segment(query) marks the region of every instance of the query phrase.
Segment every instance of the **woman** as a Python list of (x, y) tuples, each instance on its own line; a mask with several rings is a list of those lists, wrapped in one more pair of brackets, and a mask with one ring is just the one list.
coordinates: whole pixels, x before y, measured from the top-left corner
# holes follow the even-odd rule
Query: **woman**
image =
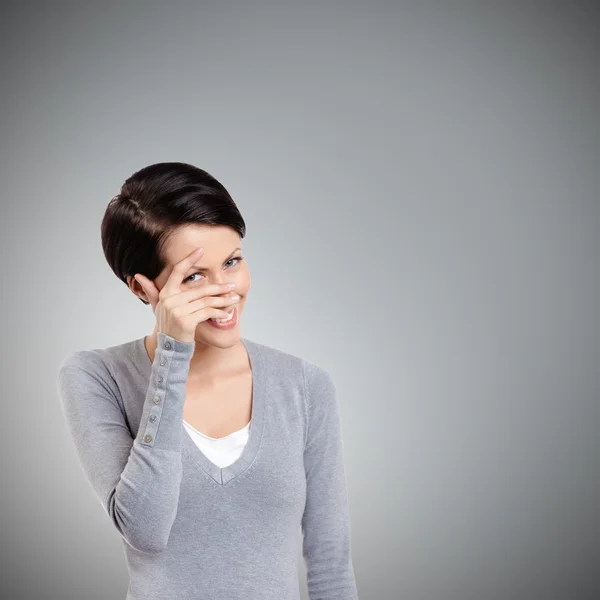
[(339, 408), (334, 383), (326, 370), (308, 361), (240, 336), (240, 322), (250, 288), (250, 275), (241, 247), (246, 225), (225, 187), (203, 170), (185, 163), (158, 163), (134, 173), (108, 205), (102, 224), (102, 246), (110, 267), (138, 298), (151, 306), (157, 322), (151, 335), (104, 349), (78, 350), (62, 360), (58, 380), (61, 403), (85, 475), (123, 541), (130, 578), (126, 600), (298, 600), (297, 543), (300, 532), (310, 600), (356, 600), (357, 594), (351, 551), (350, 517), (344, 468)]

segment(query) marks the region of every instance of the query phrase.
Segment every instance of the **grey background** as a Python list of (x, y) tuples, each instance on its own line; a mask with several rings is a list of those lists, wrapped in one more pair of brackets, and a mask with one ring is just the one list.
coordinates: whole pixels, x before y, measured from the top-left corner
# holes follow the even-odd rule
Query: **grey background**
[(599, 14), (595, 2), (481, 2), (75, 3), (2, 3), (1, 47), (3, 352), (2, 485), (2, 598), (124, 599), (128, 578), (120, 541), (82, 475), (59, 408), (55, 384), (58, 362), (74, 349), (111, 346), (152, 332), (154, 316), (111, 273), (101, 252), (99, 226), (106, 205), (129, 173), (163, 159), (193, 162), (219, 178), (235, 198), (249, 226), (243, 245), (253, 282), (241, 334), (321, 364), (332, 373), (340, 393), (352, 520), (354, 563), (361, 600), (574, 600), (600, 597), (599, 356), (600, 148), (598, 60)]

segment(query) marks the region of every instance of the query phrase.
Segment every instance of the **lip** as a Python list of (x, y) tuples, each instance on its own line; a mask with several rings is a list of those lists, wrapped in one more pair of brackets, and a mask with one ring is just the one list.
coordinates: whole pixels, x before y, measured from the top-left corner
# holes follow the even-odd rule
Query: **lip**
[(230, 321), (226, 324), (222, 325), (211, 320), (212, 319), (207, 319), (205, 322), (210, 326), (216, 329), (223, 330), (233, 329), (237, 325), (238, 317), (238, 305), (236, 304), (233, 310), (233, 316)]

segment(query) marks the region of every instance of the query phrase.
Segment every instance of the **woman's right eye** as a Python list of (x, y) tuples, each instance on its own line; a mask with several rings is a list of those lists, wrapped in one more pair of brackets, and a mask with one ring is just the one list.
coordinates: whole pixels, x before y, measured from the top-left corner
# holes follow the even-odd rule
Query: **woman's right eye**
[(184, 279), (183, 283), (193, 283), (197, 281), (198, 280), (193, 280), (192, 282), (191, 278), (195, 275), (199, 275), (201, 274), (197, 272), (195, 273), (194, 273), (185, 279)]

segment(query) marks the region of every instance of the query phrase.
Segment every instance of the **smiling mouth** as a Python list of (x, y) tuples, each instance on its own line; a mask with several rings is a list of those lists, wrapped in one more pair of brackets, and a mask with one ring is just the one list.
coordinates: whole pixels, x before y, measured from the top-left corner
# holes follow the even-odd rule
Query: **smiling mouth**
[(208, 318), (207, 322), (212, 326), (219, 329), (226, 329), (234, 327), (236, 325), (237, 321), (238, 314), (237, 305), (233, 307), (233, 308), (229, 314), (233, 315), (227, 320), (222, 320), (218, 321), (212, 318)]

